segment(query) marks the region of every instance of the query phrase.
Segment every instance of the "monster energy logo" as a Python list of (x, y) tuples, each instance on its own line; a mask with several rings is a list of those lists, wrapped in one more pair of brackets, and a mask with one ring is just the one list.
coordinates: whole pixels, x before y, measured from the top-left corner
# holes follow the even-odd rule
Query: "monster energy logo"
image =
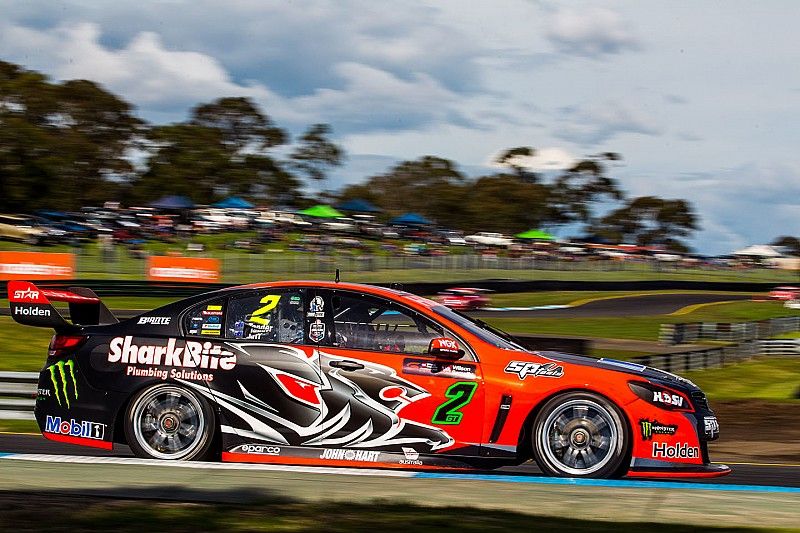
[(652, 440), (653, 435), (674, 435), (677, 430), (677, 425), (666, 425), (654, 420), (643, 419), (639, 421), (643, 441), (644, 440)]
[[(78, 394), (77, 383), (74, 370), (75, 364), (74, 360), (60, 361), (48, 367), (56, 398), (60, 407), (62, 404), (62, 395), (68, 409), (70, 406), (70, 398), (66, 368), (68, 368), (74, 394), (74, 399), (78, 400)], [(60, 387), (61, 393), (58, 392)]]

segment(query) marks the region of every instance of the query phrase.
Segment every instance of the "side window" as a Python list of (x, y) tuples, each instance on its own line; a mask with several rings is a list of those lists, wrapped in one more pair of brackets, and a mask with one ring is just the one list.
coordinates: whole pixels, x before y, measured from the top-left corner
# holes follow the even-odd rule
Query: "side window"
[(191, 309), (184, 318), (184, 328), (188, 335), (208, 337), (221, 337), (225, 316), (225, 299), (218, 299), (203, 303)]
[(288, 290), (258, 291), (230, 299), (226, 318), (225, 336), (229, 338), (256, 340), (292, 344), (300, 344), (304, 343), (303, 290)]
[(362, 295), (334, 292), (332, 298), (335, 335), (334, 345), (339, 347), (399, 353), (422, 354), (427, 352), (431, 339), (446, 336), (445, 329), (415, 312), (401, 307), (387, 300)]

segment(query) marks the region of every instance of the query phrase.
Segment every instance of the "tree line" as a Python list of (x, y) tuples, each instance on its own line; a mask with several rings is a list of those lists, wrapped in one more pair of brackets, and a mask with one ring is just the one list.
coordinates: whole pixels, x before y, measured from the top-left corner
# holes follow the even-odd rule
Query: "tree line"
[(586, 156), (567, 169), (554, 173), (534, 173), (523, 164), (524, 159), (536, 155), (535, 147), (514, 147), (497, 156), (498, 172), (468, 178), (453, 161), (430, 155), (396, 164), (383, 173), (336, 191), (310, 196), (307, 185), (323, 183), (330, 172), (345, 161), (345, 151), (333, 141), (329, 124), (313, 124), (295, 140), (250, 99), (232, 96), (194, 106), (185, 121), (164, 125), (150, 124), (136, 116), (132, 105), (88, 79), (53, 82), (46, 75), (0, 60), (0, 212), (31, 212), (41, 209), (73, 210), (115, 199), (126, 205), (142, 205), (166, 194), (186, 195), (199, 204), (209, 204), (227, 195), (239, 195), (259, 203), (303, 207), (321, 199), (331, 201), (363, 198), (382, 208), (386, 217), (413, 210), (451, 229), (513, 233), (532, 228), (576, 228), (600, 240), (664, 246), (676, 250), (686, 250), (685, 240), (698, 228), (698, 217), (689, 201), (648, 196), (630, 198), (610, 174), (611, 164), (622, 157), (610, 152)]

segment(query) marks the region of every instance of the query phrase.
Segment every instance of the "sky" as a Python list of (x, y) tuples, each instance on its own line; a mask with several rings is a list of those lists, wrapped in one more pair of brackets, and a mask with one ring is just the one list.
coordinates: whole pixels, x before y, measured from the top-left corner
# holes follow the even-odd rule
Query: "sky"
[(695, 206), (703, 227), (690, 242), (700, 253), (723, 254), (750, 244), (768, 242), (781, 235), (800, 235), (800, 52), (795, 21), (800, 20), (800, 1), (555, 1), (487, 0), (394, 1), (144, 0), (0, 0), (0, 58), (43, 72), (58, 80), (84, 78), (95, 80), (135, 105), (138, 116), (157, 124), (184, 120), (193, 105), (226, 96), (250, 96), (279, 125), (297, 135), (312, 123), (328, 122), (348, 155), (345, 165), (332, 173), (328, 186), (357, 182), (388, 169), (394, 162), (430, 155), (453, 159), (470, 176), (492, 171), (492, 159), (504, 148), (534, 146), (540, 155), (526, 163), (534, 170), (556, 170), (583, 156), (612, 150), (625, 158), (609, 170), (630, 194), (689, 199)]

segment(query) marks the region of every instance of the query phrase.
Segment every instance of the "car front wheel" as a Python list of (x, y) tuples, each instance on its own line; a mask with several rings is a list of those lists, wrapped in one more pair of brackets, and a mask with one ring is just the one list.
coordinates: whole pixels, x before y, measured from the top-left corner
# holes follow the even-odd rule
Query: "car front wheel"
[(127, 440), (132, 450), (138, 457), (171, 460), (192, 460), (205, 458), (209, 452), (215, 427), (213, 413), (207, 401), (193, 392), (181, 386), (169, 384), (160, 384), (143, 390), (131, 402), (126, 412), (125, 429)]
[(630, 438), (627, 426), (619, 409), (605, 398), (592, 393), (574, 392), (557, 396), (546, 403), (536, 417), (532, 438), (536, 461), (544, 473), (557, 476), (604, 478), (620, 474), (626, 457)]

